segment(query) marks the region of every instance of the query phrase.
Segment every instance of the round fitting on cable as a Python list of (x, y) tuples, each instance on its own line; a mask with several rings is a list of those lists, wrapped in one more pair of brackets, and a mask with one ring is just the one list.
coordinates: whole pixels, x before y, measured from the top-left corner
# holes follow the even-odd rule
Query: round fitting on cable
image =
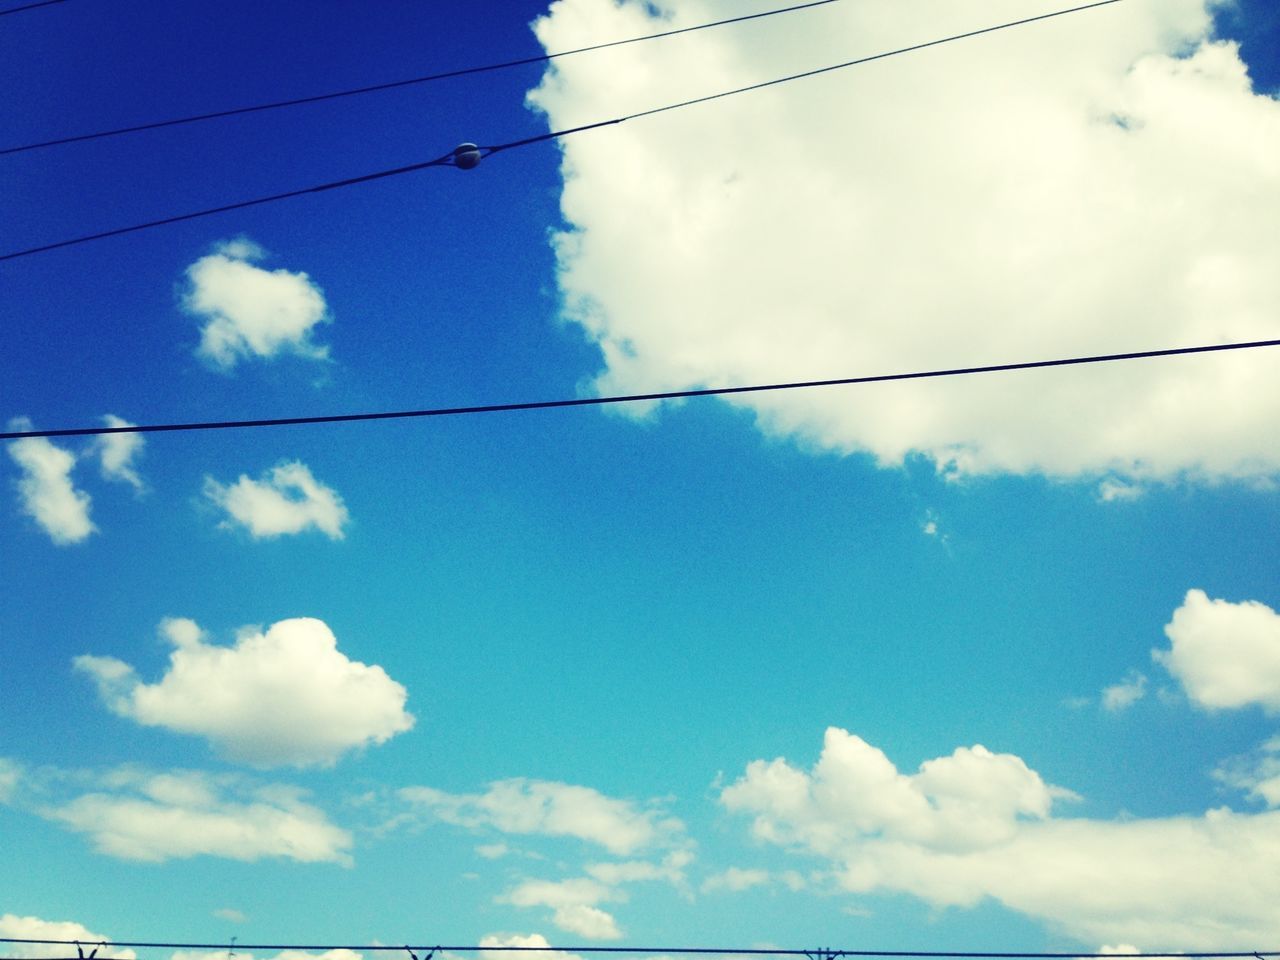
[(478, 146), (474, 143), (464, 142), (455, 147), (453, 155), (455, 165), (460, 169), (469, 170), (477, 167), (483, 157)]

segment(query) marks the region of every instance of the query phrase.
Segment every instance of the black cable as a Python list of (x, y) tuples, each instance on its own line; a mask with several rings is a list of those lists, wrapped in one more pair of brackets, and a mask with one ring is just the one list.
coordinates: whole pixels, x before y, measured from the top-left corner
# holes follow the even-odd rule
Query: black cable
[[(234, 116), (343, 98), (550, 61), (568, 56), (657, 39), (799, 11), (832, 3), (839, 0), (813, 0), (805, 3), (642, 36), (591, 45), (570, 50), (433, 74), (339, 91), (147, 123), (0, 149), (0, 156), (48, 147), (86, 141)], [(65, 0), (45, 0), (45, 2), (65, 2)]]
[[(734, 955), (805, 957), (811, 960), (838, 960), (843, 957), (898, 958), (955, 958), (959, 960), (1067, 960), (1081, 958), (1114, 960), (1114, 954), (1070, 952), (1005, 952), (773, 948), (642, 947), (576, 946), (537, 946), (431, 945), (395, 946), (383, 944), (360, 945), (290, 944), (235, 944), (235, 950), (324, 952), (334, 950), (347, 950), (361, 952), (392, 951), (421, 951), (475, 953), (487, 951), (544, 953), (564, 951), (583, 954), (663, 954), (727, 956)], [(1254, 958), (1261, 960), (1269, 956), (1280, 956), (1280, 951), (1218, 951), (1214, 952), (1138, 953), (1124, 955), (1141, 960), (1168, 960), (1171, 956), (1196, 960)], [(99, 947), (147, 948), (228, 951), (228, 943), (185, 943), (106, 941), (97, 943)], [(17, 943), (51, 945), (78, 945), (79, 941), (0, 938), (0, 943)], [(78, 960), (78, 958), (44, 958), (44, 960)], [(0, 960), (20, 960), (20, 958), (0, 958)]]
[[(1122, 0), (1099, 0), (1092, 3), (996, 25), (759, 83), (659, 107), (624, 116), (481, 148), (483, 155), (488, 156), (499, 152), (566, 137), (575, 134), (772, 86), (992, 32), (1122, 2)], [(279, 200), (384, 178), (435, 166), (453, 166), (450, 154), (437, 159), (310, 187), (115, 229), (0, 255), (0, 262), (101, 239)]]
[(0, 9), (0, 16), (21, 12), (33, 9), (66, 2), (66, 0), (39, 0), (39, 2), (35, 2), (16, 7), (4, 9)]
[(13, 431), (0, 433), (0, 441), (42, 437), (77, 437), (124, 433), (135, 434), (352, 422), (449, 416), (607, 405), (649, 401), (741, 394), (958, 376), (1241, 350), (1280, 346), (1280, 339), (1267, 340), (1035, 361), (809, 381), (671, 391), (641, 394), (423, 409), (419, 410), (262, 419)]
[(44, 245), (39, 247), (0, 256), (0, 261), (7, 260), (142, 230), (263, 204), (299, 196), (377, 180), (436, 166), (451, 166), (453, 154), (451, 152), (436, 159), (277, 194), (233, 203), (210, 209), (165, 218)]

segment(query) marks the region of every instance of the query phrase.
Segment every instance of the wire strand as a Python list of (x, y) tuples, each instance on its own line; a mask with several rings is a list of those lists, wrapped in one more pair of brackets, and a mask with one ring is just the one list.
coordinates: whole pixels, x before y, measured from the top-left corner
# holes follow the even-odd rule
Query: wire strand
[(33, 9), (63, 3), (67, 0), (39, 0), (39, 2), (35, 2), (15, 7), (4, 9), (0, 9), (0, 16), (27, 11)]
[[(763, 82), (658, 107), (623, 116), (481, 148), (484, 156), (571, 136), (580, 133), (769, 87), (956, 41), (1122, 2), (1124, 0), (1100, 0), (1091, 3), (962, 33)], [(1, 262), (80, 244), (304, 195), (377, 180), (431, 167), (454, 165), (447, 154), (437, 160), (404, 166), (346, 179), (142, 223), (65, 240), (0, 255)]]
[[(459, 953), (502, 952), (605, 954), (653, 954), (729, 956), (733, 955), (803, 957), (813, 960), (838, 960), (843, 957), (944, 959), (969, 960), (1067, 960), (1078, 958), (1114, 960), (1114, 955), (1101, 953), (1063, 952), (1014, 952), (838, 949), (827, 948), (742, 948), (690, 947), (553, 946), (417, 945), (395, 946), (385, 944), (347, 945), (321, 944), (237, 944), (235, 950), (283, 951), (290, 950), (317, 952), (344, 950), (364, 952), (406, 951), (410, 950)], [(1253, 958), (1280, 956), (1279, 951), (1213, 951), (1165, 953), (1138, 953), (1126, 955), (1141, 960), (1168, 960), (1172, 956), (1197, 960)], [(105, 947), (228, 951), (228, 943), (189, 943), (134, 941), (101, 941), (97, 946)], [(0, 943), (79, 946), (79, 941), (43, 939), (0, 938)], [(74, 957), (42, 959), (45, 960), (80, 960)], [(0, 958), (0, 960), (21, 960), (21, 958)]]
[[(57, 146), (265, 111), (339, 99), (540, 63), (580, 54), (751, 21), (823, 6), (840, 0), (813, 0), (804, 3), (672, 30), (591, 45), (564, 51), (454, 70), (327, 93), (258, 104), (77, 135), (0, 149), (0, 156)], [(46, 2), (65, 2), (65, 0), (46, 0)]]
[(136, 434), (341, 423), (498, 413), (607, 405), (713, 396), (720, 396), (961, 376), (1243, 350), (1280, 346), (1280, 339), (1264, 340), (1057, 359), (817, 380), (568, 399), (434, 408), (415, 410), (279, 418), (113, 426), (80, 427), (42, 430), (21, 430), (0, 433), (0, 440), (16, 440), (41, 437), (79, 437), (126, 433)]

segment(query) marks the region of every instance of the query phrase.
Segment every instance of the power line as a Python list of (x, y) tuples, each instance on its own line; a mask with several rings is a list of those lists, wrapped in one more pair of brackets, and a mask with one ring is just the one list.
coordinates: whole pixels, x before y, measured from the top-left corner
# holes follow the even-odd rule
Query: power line
[(66, 2), (66, 0), (39, 0), (39, 2), (35, 2), (16, 7), (4, 9), (0, 9), (0, 16), (16, 13), (38, 8)]
[[(316, 95), (265, 103), (72, 136), (0, 149), (0, 156), (55, 146), (112, 137), (139, 132), (361, 95), (545, 62), (588, 52), (653, 40), (805, 10), (833, 3), (840, 0), (813, 0), (801, 4), (630, 38), (596, 44), (559, 52), (471, 67)], [(46, 2), (65, 2), (65, 0), (46, 0)]]
[[(398, 946), (383, 944), (352, 945), (314, 944), (236, 944), (236, 950), (325, 952), (335, 950), (367, 952), (406, 951), (476, 953), (489, 951), (539, 953), (570, 952), (582, 954), (656, 954), (729, 956), (733, 955), (803, 957), (813, 960), (838, 960), (843, 957), (944, 959), (969, 960), (1067, 960), (1081, 958), (1114, 960), (1113, 954), (1070, 952), (993, 952), (971, 951), (879, 950), (817, 948), (754, 948), (559, 946), (412, 945)], [(192, 943), (129, 941), (103, 941), (96, 944), (101, 948), (145, 948), (191, 950), (228, 950), (228, 943)], [(1203, 952), (1179, 952), (1172, 955), (1181, 958), (1234, 960), (1280, 956), (1280, 951), (1207, 951)], [(0, 938), (0, 943), (79, 946), (79, 941), (43, 939)], [(1167, 953), (1137, 953), (1126, 955), (1141, 960), (1167, 960), (1172, 954)], [(46, 960), (79, 960), (79, 958), (46, 958)]]
[[(481, 155), (486, 157), (500, 152), (567, 137), (579, 133), (762, 89), (960, 40), (1117, 3), (1123, 0), (1100, 0), (1092, 3), (987, 27), (721, 92), (658, 107), (623, 116), (495, 145), (480, 147)], [(321, 192), (439, 166), (456, 166), (451, 153), (434, 160), (418, 163), (194, 212), (173, 216), (12, 252), (0, 255), (0, 262), (102, 239), (313, 193)]]
[(712, 396), (719, 396), (960, 376), (1242, 350), (1280, 346), (1280, 339), (1266, 340), (1045, 360), (820, 380), (658, 392), (641, 394), (435, 408), (416, 410), (244, 420), (211, 421), (122, 426), (104, 426), (0, 432), (0, 441), (42, 437), (77, 437), (124, 433), (135, 434), (339, 423), (468, 415), (607, 405)]

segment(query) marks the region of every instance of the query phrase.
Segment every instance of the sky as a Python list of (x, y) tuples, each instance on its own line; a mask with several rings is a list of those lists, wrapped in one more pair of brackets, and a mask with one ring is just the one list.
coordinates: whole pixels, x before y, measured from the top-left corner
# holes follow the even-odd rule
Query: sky
[[(362, 960), (351, 951), (261, 951), (233, 944), (425, 944), (1113, 952), (1280, 950), (1280, 446), (1280, 354), (1256, 351), (956, 379), (422, 420), (4, 442), (0, 474), (0, 938), (227, 943), (226, 950), (103, 949), (127, 960)], [(437, 168), (0, 263), (0, 420), (11, 430), (340, 414), (807, 380), (1274, 338), (1280, 290), (1280, 18), (1267, 0), (1128, 1), (490, 156), (472, 171)], [(1059, 9), (1043, 0), (838, 0), (810, 10), (379, 94), (0, 156), (0, 253), (417, 162), (466, 142), (505, 143)], [(552, 52), (770, 9), (760, 0), (220, 4), (74, 0), (0, 18), (3, 147)], [(65, 957), (67, 947), (4, 944), (4, 958)]]

